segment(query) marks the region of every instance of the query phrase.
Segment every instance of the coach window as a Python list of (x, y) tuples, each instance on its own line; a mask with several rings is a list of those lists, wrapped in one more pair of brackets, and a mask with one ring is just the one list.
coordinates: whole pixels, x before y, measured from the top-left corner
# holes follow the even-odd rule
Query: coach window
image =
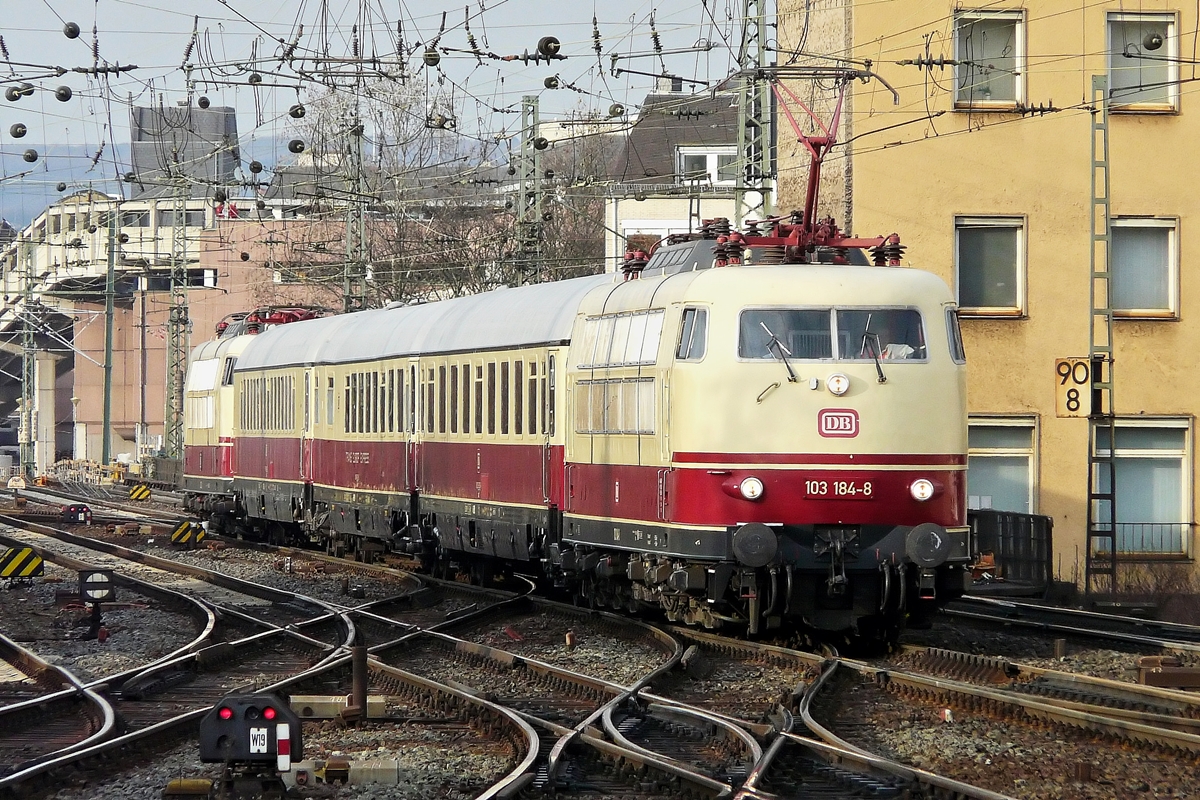
[(963, 217), (955, 217), (955, 280), (958, 304), (963, 315), (1006, 317), (1022, 317), (1025, 313), (1025, 226), (1023, 217)]
[[(1190, 458), (1192, 433), (1189, 419), (1138, 419), (1117, 419), (1115, 450), (1117, 547), (1120, 553), (1157, 557), (1191, 557), (1192, 506), (1191, 490), (1193, 465)], [(1109, 434), (1105, 426), (1096, 431), (1097, 456), (1108, 455)], [(1097, 466), (1097, 480), (1100, 493), (1110, 491), (1107, 470)]]
[(508, 436), (509, 430), (509, 363), (507, 360), (500, 362), (500, 432)]
[(438, 433), (446, 433), (446, 402), (447, 398), (446, 383), (446, 366), (443, 364), (438, 367)]
[(449, 412), (450, 432), (455, 435), (458, 431), (459, 405), (459, 393), (458, 364), (450, 366), (449, 387), (450, 391)]
[(371, 432), (376, 433), (381, 432), (381, 422), (382, 418), (381, 409), (381, 393), (380, 380), (381, 374), (377, 371), (371, 371)]
[(426, 399), (426, 432), (430, 433), (434, 433), (435, 413), (435, 370), (431, 368), (427, 372)]
[(528, 364), (528, 432), (532, 435), (538, 433), (537, 424), (537, 361), (530, 361)]
[(465, 435), (470, 435), (471, 431), (471, 386), (472, 378), (470, 363), (461, 365), (461, 392), (462, 402), (460, 411), (462, 432)]
[(488, 383), (487, 387), (488, 395), (488, 434), (495, 434), (496, 430), (496, 362), (489, 362), (487, 367), (488, 377)]
[(831, 331), (831, 316), (829, 310), (756, 309), (743, 311), (741, 315), (738, 356), (744, 359), (778, 359), (781, 352), (786, 357), (797, 359), (829, 359), (833, 358)]
[(327, 424), (331, 426), (334, 424), (335, 414), (335, 378), (329, 377), (327, 381), (327, 388), (326, 401), (327, 407), (326, 414)]
[(1036, 419), (1031, 417), (973, 417), (969, 421), (968, 444), (968, 509), (992, 509), (1022, 513), (1036, 513), (1037, 437)]
[(234, 371), (237, 359), (236, 357), (226, 357), (224, 360), (221, 384), (223, 386), (229, 386), (233, 385), (234, 379)]
[(483, 432), (483, 367), (478, 364), (475, 368), (476, 375), (475, 380), (474, 407), (475, 433), (480, 436)]
[(955, 364), (966, 364), (966, 359), (965, 349), (962, 338), (957, 309), (949, 307), (946, 312), (947, 331), (951, 357)]
[(358, 431), (361, 433), (369, 432), (369, 423), (370, 419), (368, 402), (369, 398), (369, 385), (367, 373), (360, 371), (358, 383), (358, 396), (359, 410)]
[(304, 431), (310, 430), (310, 410), (311, 376), (307, 371), (304, 376)]
[(683, 312), (680, 335), (676, 351), (676, 358), (680, 360), (699, 360), (704, 357), (706, 349), (707, 321), (707, 310), (702, 308), (686, 308)]
[(409, 381), (408, 410), (408, 429), (411, 434), (415, 434), (417, 429), (417, 400), (418, 396), (417, 375), (417, 369), (416, 365), (410, 366)]

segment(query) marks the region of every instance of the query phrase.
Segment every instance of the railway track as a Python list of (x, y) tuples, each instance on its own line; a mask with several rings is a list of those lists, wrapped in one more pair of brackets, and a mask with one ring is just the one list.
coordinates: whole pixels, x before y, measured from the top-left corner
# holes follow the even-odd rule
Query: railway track
[(964, 597), (943, 608), (940, 613), (955, 619), (1023, 628), (1068, 637), (1117, 642), (1128, 645), (1139, 645), (1200, 653), (1200, 626), (1141, 619), (1134, 617), (1042, 605), (1033, 603), (993, 598)]

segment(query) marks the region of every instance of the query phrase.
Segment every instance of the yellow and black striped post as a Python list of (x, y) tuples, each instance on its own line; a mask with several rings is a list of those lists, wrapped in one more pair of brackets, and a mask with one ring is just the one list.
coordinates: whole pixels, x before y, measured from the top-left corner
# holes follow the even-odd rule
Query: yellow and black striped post
[(42, 557), (36, 554), (32, 548), (26, 547), (8, 548), (0, 557), (0, 578), (9, 579), (25, 579), (43, 576), (44, 572), (44, 563)]
[(131, 500), (140, 501), (148, 501), (151, 497), (151, 491), (149, 487), (144, 484), (139, 484), (134, 486), (130, 489), (129, 496)]
[(171, 544), (182, 547), (193, 548), (201, 544), (205, 536), (205, 531), (200, 523), (188, 520), (184, 520), (177, 525), (171, 535)]

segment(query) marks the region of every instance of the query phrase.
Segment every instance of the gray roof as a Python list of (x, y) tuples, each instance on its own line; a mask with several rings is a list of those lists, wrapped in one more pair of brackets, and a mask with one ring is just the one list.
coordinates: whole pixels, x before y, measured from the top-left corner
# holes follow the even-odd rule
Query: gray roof
[(738, 111), (733, 105), (736, 95), (726, 93), (693, 95), (652, 93), (644, 99), (639, 117), (626, 139), (623, 151), (615, 160), (610, 176), (623, 183), (645, 182), (658, 184), (677, 182), (676, 149), (681, 146), (719, 146), (736, 145), (738, 141)]
[(578, 306), (589, 291), (618, 279), (612, 274), (602, 274), (524, 287), (505, 289), (433, 303), (371, 310), (278, 326), (257, 335), (238, 359), (237, 371), (307, 364), (347, 363), (420, 354), (450, 353), (536, 345), (569, 341)]

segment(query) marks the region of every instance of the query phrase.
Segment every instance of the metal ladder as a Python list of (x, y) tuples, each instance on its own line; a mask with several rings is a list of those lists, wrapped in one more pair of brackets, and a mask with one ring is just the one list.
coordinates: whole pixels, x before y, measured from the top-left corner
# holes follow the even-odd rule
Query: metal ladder
[(1089, 595), (1100, 592), (1118, 593), (1116, 504), (1113, 315), (1111, 268), (1111, 235), (1108, 125), (1109, 111), (1107, 75), (1094, 75), (1092, 79), (1091, 136), (1091, 228), (1089, 346), (1091, 386), (1091, 408), (1089, 418), (1087, 544), (1085, 568), (1085, 592)]

